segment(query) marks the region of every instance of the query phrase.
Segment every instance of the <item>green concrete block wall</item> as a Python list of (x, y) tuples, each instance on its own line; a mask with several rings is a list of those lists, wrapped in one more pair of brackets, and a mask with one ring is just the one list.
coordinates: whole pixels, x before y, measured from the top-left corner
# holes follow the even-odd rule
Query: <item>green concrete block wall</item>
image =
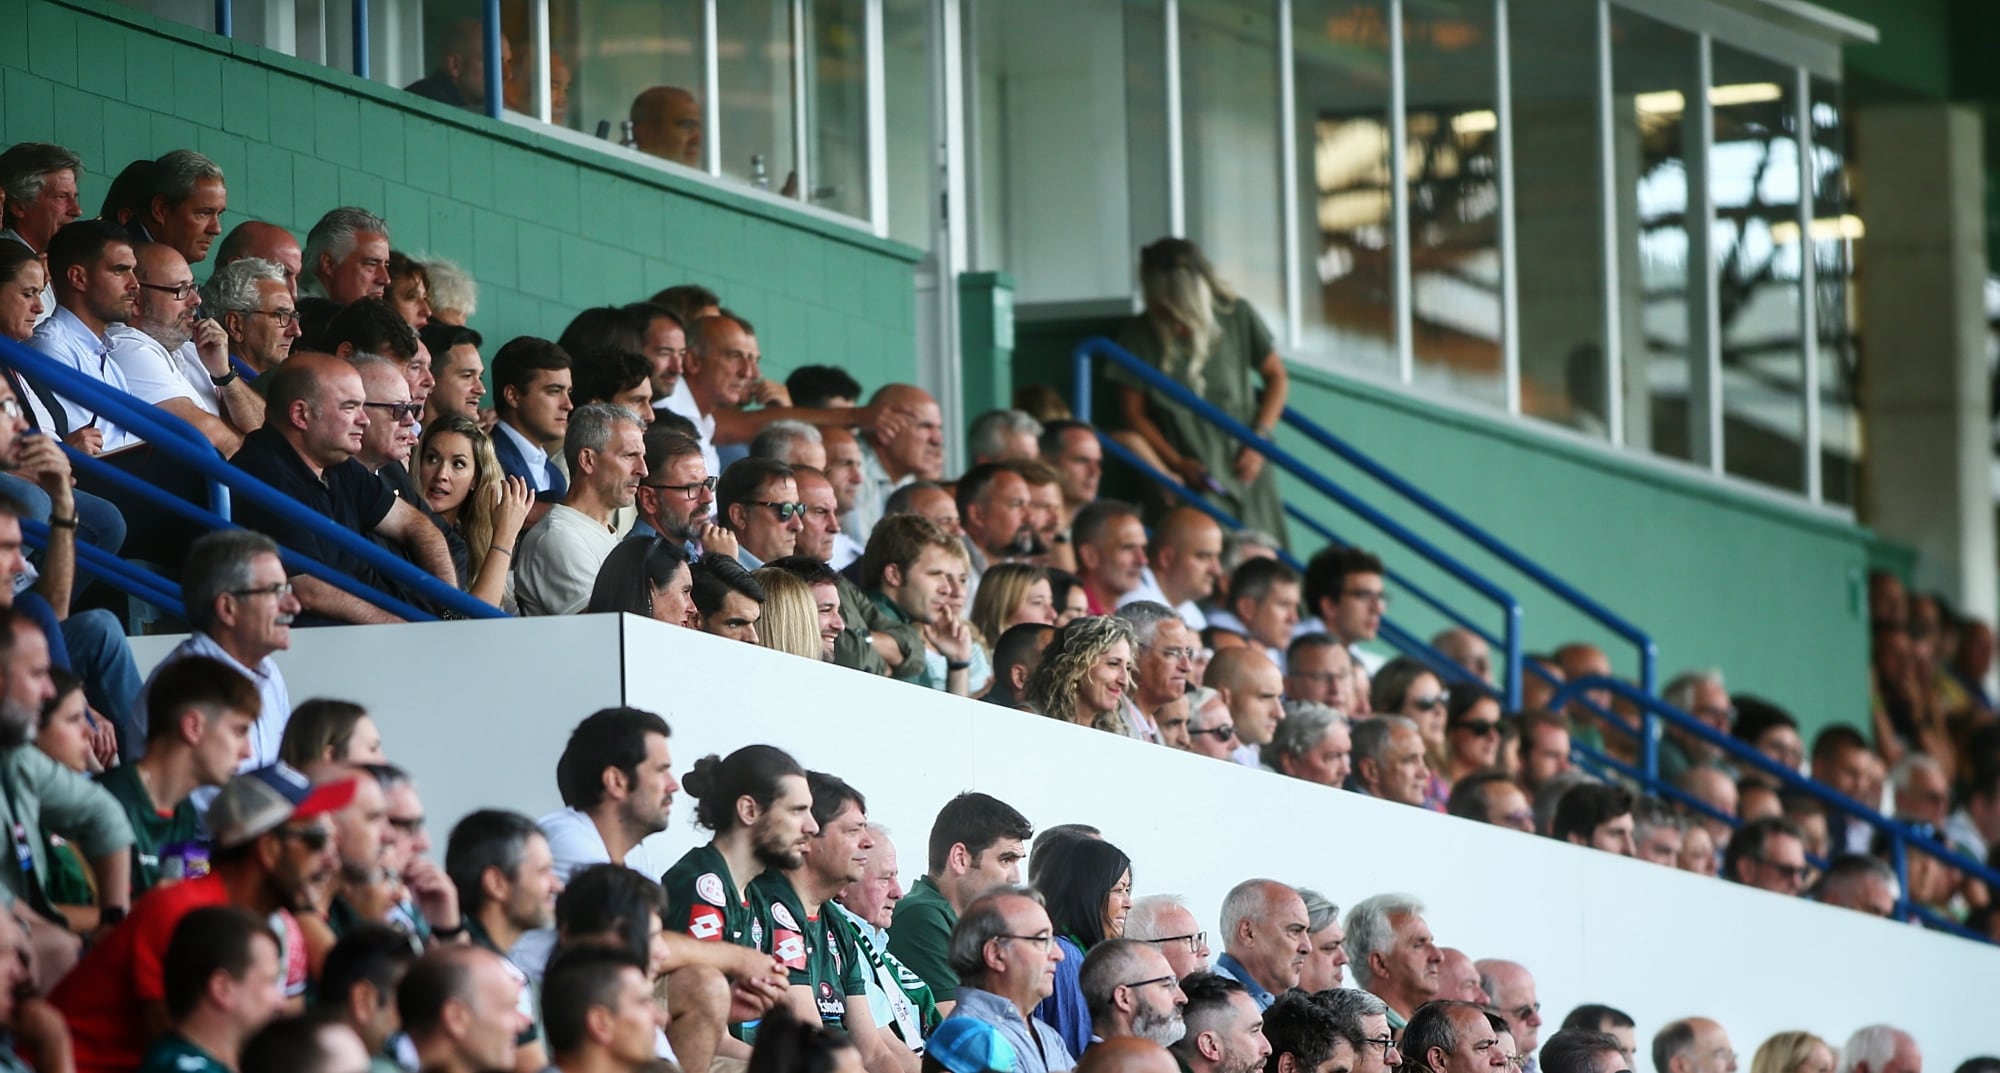
[(111, 177), (128, 161), (190, 146), (214, 158), (228, 177), (230, 204), (224, 227), (252, 218), (283, 224), (300, 236), (327, 210), (347, 203), (372, 208), (389, 220), (395, 249), (445, 256), (468, 268), (480, 282), (480, 307), (473, 321), (493, 346), (520, 333), (555, 337), (581, 307), (639, 300), (673, 283), (702, 282), (757, 326), (767, 376), (809, 363), (841, 363), (866, 385), (916, 377), (913, 267), (918, 251), (830, 223), (426, 101), (402, 92), (95, 0), (0, 0), (0, 146), (26, 140), (55, 140), (80, 153), (87, 167), (81, 191), (87, 212), (99, 205)]

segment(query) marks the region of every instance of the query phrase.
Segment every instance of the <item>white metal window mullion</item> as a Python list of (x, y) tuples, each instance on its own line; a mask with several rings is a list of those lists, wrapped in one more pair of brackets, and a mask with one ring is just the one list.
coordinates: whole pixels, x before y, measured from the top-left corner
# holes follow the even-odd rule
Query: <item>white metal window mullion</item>
[(1277, 0), (1277, 60), (1279, 65), (1282, 226), (1281, 242), (1285, 304), (1285, 333), (1288, 346), (1295, 349), (1303, 343), (1303, 277), (1300, 206), (1296, 85), (1296, 76), (1293, 61), (1293, 0)]
[(1412, 266), (1411, 262), (1407, 154), (1407, 92), (1404, 41), (1404, 0), (1388, 0), (1391, 89), (1389, 109), (1391, 182), (1394, 238), (1392, 256), (1394, 279), (1393, 303), (1399, 379), (1406, 385), (1412, 383), (1414, 372), (1413, 337)]
[(1804, 67), (1795, 69), (1794, 92), (1794, 115), (1798, 154), (1799, 203), (1798, 208), (1801, 301), (1800, 306), (1803, 411), (1802, 438), (1804, 485), (1809, 500), (1817, 505), (1824, 500), (1821, 443), (1822, 429), (1820, 369), (1817, 339), (1818, 322), (1815, 251), (1813, 227), (1816, 212), (1812, 128), (1811, 75)]
[(1494, 0), (1494, 40), (1496, 52), (1496, 128), (1499, 196), (1500, 324), (1506, 411), (1517, 417), (1521, 412), (1519, 320), (1519, 287), (1516, 269), (1517, 255), (1512, 125), (1511, 74), (1508, 0)]

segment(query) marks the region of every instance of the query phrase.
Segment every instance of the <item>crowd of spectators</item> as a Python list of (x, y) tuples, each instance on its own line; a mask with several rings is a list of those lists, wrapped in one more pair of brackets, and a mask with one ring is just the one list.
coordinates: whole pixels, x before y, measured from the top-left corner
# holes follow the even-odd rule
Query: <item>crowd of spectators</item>
[[(85, 219), (82, 159), (59, 145), (29, 142), (0, 152), (0, 333), (154, 410), (159, 424), (473, 599), (525, 616), (615, 611), (1353, 793), (1888, 917), (1902, 899), (2000, 939), (1991, 892), (1944, 859), (1911, 849), (1906, 893), (1889, 863), (1901, 848), (1769, 770), (1801, 774), (1982, 861), (2000, 847), (2000, 722), (1987, 689), (1994, 632), (1882, 574), (1871, 582), (1873, 725), (1821, 727), (1808, 750), (1793, 716), (1700, 670), (1673, 679), (1664, 699), (1772, 762), (1747, 764), (1706, 736), (1675, 730), (1658, 742), (1670, 803), (1574, 757), (1637, 761), (1639, 713), (1605, 688), (1549, 709), (1555, 685), (1614, 671), (1604, 651), (1580, 641), (1529, 657), (1521, 710), (1504, 712), (1491, 652), (1472, 630), (1446, 630), (1421, 660), (1382, 649), (1388, 571), (1368, 550), (1334, 546), (1289, 566), (1273, 474), (1262, 458), (1128, 380), (1116, 381), (1121, 444), (1256, 527), (1227, 533), (1201, 506), (1168, 496), (1106, 497), (1101, 435), (1039, 391), (973, 420), (955, 472), (938, 401), (922, 388), (809, 365), (766, 379), (755, 325), (696, 282), (582, 311), (557, 338), (486, 339), (475, 327), (477, 286), (451, 262), (395, 249), (389, 222), (365, 207), (333, 208), (303, 238), (262, 220), (223, 229), (228, 177), (190, 149), (128, 165)], [(1273, 880), (1247, 880), (1223, 904), (1216, 963), (1185, 905), (1134, 894), (1134, 862), (1085, 827), (1045, 831), (1020, 884), (1032, 828), (1005, 803), (968, 793), (939, 813), (923, 879), (902, 899), (891, 846), (855, 788), (763, 745), (694, 765), (685, 786), (716, 840), (668, 869), (642, 859), (677, 790), (661, 719), (621, 708), (584, 721), (557, 771), (566, 810), (537, 821), (495, 810), (466, 818), (433, 864), (418, 793), (366, 711), (334, 700), (293, 705), (274, 661), (295, 625), (396, 622), (400, 605), (439, 610), (437, 599), (282, 512), (241, 500), (235, 530), (205, 533), (133, 485), (203, 501), (201, 481), (134, 430), (11, 365), (0, 380), (0, 572), (0, 772), (21, 867), (0, 872), (0, 943), (23, 951), (37, 985), (0, 1015), (35, 1068), (327, 1069), (361, 1054), (377, 1068), (635, 1070), (666, 1054), (694, 1069), (788, 1047), (885, 1073), (1056, 1068), (1150, 1060), (1120, 1038), (1148, 1041), (1186, 1070), (1315, 1069), (1534, 1067), (1540, 1019), (1527, 969), (1435, 947), (1414, 897), (1378, 894), (1348, 910)], [(1285, 405), (1285, 373), (1259, 320), (1190, 242), (1164, 239), (1140, 258), (1147, 309), (1121, 337), (1132, 350), (1266, 435)], [(77, 568), (78, 543), (154, 564), (181, 584), (191, 637), (142, 683), (119, 621)], [(1768, 1041), (1754, 1073), (1916, 1073), (1893, 1030), (1864, 1029), (1841, 1053), (1813, 1038)], [(1606, 1073), (1631, 1063), (1630, 1018), (1593, 1007), (1540, 1048), (1552, 1068)], [(1657, 1073), (1711, 1073), (1722, 1027), (1696, 1018), (1656, 1031)], [(698, 154), (684, 92), (648, 93), (644, 145)], [(485, 77), (469, 44), (412, 90), (473, 107)], [(298, 550), (392, 600), (360, 596), (280, 556)], [(47, 536), (30, 564), (23, 522)]]

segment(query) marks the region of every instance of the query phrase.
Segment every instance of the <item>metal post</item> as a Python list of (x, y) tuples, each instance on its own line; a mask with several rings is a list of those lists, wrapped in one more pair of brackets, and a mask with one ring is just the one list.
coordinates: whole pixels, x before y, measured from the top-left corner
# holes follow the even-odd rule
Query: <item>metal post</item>
[(1599, 190), (1601, 202), (1601, 277), (1604, 287), (1604, 378), (1608, 436), (1613, 446), (1625, 443), (1624, 391), (1621, 386), (1622, 344), (1620, 254), (1617, 212), (1617, 177), (1611, 11), (1609, 0), (1598, 0), (1596, 33), (1597, 119), (1599, 146)]
[(1392, 256), (1394, 279), (1393, 303), (1399, 379), (1406, 385), (1412, 382), (1414, 373), (1409, 206), (1406, 147), (1407, 139), (1406, 105), (1407, 95), (1404, 41), (1403, 0), (1389, 0), (1390, 100), (1390, 163), (1394, 238)]
[(718, 13), (717, 0), (704, 0), (703, 21), (703, 133), (706, 156), (706, 169), (710, 175), (719, 177), (722, 173), (721, 143), (719, 136), (719, 112)]
[(813, 181), (810, 174), (809, 158), (813, 120), (811, 114), (812, 98), (808, 89), (815, 65), (811, 63), (813, 36), (806, 0), (791, 0), (792, 65), (792, 140), (794, 189), (796, 198), (804, 204), (812, 201)]
[(1520, 710), (1523, 685), (1523, 646), (1521, 638), (1521, 612), (1518, 602), (1510, 602), (1503, 607), (1504, 623), (1503, 627), (1505, 684), (1503, 689), (1505, 710), (1511, 712)]
[(866, 105), (868, 177), (867, 216), (876, 237), (887, 237), (889, 229), (886, 130), (886, 58), (884, 48), (884, 17), (882, 0), (865, 0), (865, 55), (864, 60)]
[(489, 117), (500, 118), (504, 109), (504, 87), (502, 78), (503, 44), (500, 0), (486, 0), (484, 7), (484, 69), (486, 93), (485, 110)]
[(1650, 709), (1642, 709), (1640, 732), (1640, 751), (1641, 768), (1648, 783), (1656, 783), (1659, 777), (1658, 764), (1660, 724), (1657, 715)]
[(1184, 237), (1186, 233), (1186, 201), (1178, 6), (1178, 0), (1163, 0), (1167, 142), (1167, 163), (1169, 232), (1176, 237)]
[(532, 86), (533, 98), (530, 104), (533, 114), (544, 123), (553, 123), (552, 76), (553, 56), (549, 24), (549, 0), (534, 0), (531, 6), (531, 33), (533, 40), (535, 75)]
[(1297, 113), (1292, 0), (1277, 0), (1277, 55), (1279, 70), (1282, 178), (1282, 248), (1286, 338), (1291, 347), (1300, 347), (1303, 341), (1303, 275), (1300, 208)]
[(214, 7), (214, 28), (216, 33), (225, 37), (233, 37), (233, 0), (215, 0)]
[(1909, 920), (1913, 904), (1910, 898), (1908, 875), (1907, 849), (1899, 829), (1893, 825), (1883, 830), (1888, 834), (1892, 866), (1898, 882), (1898, 891), (1894, 915), (1897, 920)]
[(1714, 245), (1715, 210), (1712, 177), (1714, 118), (1709, 89), (1713, 82), (1712, 38), (1703, 33), (1697, 40), (1694, 85), (1686, 97), (1682, 124), (1689, 201), (1685, 215), (1688, 244), (1687, 300), (1691, 318), (1687, 355), (1689, 388), (1687, 404), (1690, 460), (1717, 474), (1724, 472), (1724, 418), (1719, 301), (1719, 271)]
[(357, 77), (365, 80), (369, 78), (371, 64), (369, 22), (369, 0), (351, 0), (352, 40), (353, 72)]
[(1818, 317), (1815, 248), (1812, 230), (1817, 211), (1811, 113), (1811, 77), (1803, 67), (1795, 70), (1794, 111), (1798, 152), (1799, 191), (1800, 317), (1802, 375), (1801, 379), (1804, 408), (1802, 430), (1805, 490), (1810, 502), (1822, 503), (1821, 401), (1820, 368), (1817, 340)]
[(1521, 411), (1519, 320), (1519, 284), (1517, 276), (1517, 246), (1512, 128), (1511, 73), (1508, 0), (1494, 0), (1496, 67), (1496, 127), (1499, 212), (1500, 298), (1500, 323), (1506, 412), (1518, 416)]

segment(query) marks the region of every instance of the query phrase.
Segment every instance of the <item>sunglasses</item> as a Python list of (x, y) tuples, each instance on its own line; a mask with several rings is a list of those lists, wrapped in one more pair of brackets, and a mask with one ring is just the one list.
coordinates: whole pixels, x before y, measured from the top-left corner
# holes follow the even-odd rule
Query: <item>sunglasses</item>
[(782, 502), (760, 501), (751, 505), (767, 507), (775, 511), (780, 522), (787, 522), (796, 517), (802, 518), (807, 510), (805, 503), (795, 502)]
[(422, 412), (424, 404), (415, 402), (401, 403), (367, 401), (362, 404), (366, 407), (386, 411), (388, 416), (396, 423), (415, 420)]
[(1418, 710), (1428, 712), (1444, 708), (1449, 703), (1449, 691), (1426, 697), (1413, 698), (1410, 704)]
[(1453, 729), (1465, 731), (1476, 736), (1483, 737), (1497, 734), (1499, 727), (1498, 721), (1490, 720), (1462, 720)]
[(1218, 742), (1227, 742), (1235, 738), (1235, 729), (1233, 724), (1223, 724), (1216, 727), (1200, 729), (1191, 729), (1187, 732), (1192, 736), (1213, 735), (1217, 738)]
[(306, 828), (284, 827), (279, 828), (277, 833), (283, 838), (296, 840), (309, 851), (316, 852), (324, 850), (332, 839), (332, 831), (325, 826), (304, 827)]

